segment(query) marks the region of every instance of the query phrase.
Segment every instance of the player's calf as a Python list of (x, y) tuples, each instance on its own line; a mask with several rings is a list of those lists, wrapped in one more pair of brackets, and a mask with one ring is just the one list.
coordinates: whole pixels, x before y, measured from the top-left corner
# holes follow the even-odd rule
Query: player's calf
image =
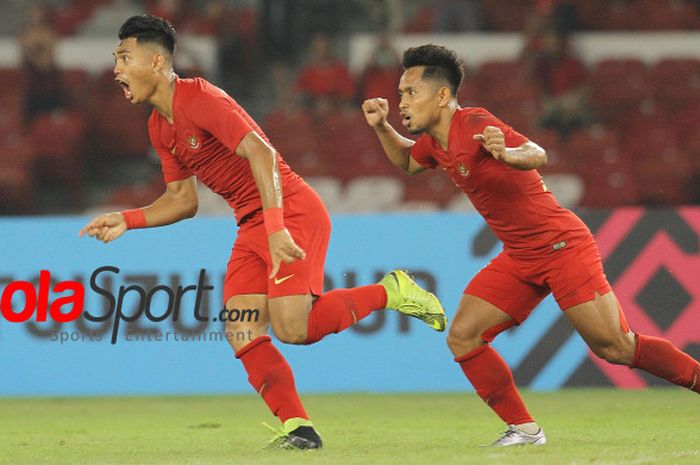
[(218, 319), (225, 322), (225, 338), (235, 352), (241, 350), (251, 342), (257, 338), (268, 334), (270, 322), (266, 296), (262, 295), (239, 295), (229, 299), (226, 304), (225, 309), (220, 312)]

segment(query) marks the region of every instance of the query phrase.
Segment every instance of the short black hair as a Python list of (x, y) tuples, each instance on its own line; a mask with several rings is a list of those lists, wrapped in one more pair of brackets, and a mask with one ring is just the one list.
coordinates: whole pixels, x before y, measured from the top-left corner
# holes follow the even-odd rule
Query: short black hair
[(145, 14), (130, 17), (123, 23), (119, 31), (118, 38), (122, 40), (133, 37), (140, 43), (145, 42), (155, 43), (161, 46), (170, 53), (171, 57), (174, 54), (177, 40), (176, 32), (172, 25), (168, 20), (156, 16)]
[(455, 52), (446, 48), (447, 47), (431, 44), (409, 48), (403, 53), (402, 62), (402, 66), (404, 70), (417, 66), (423, 66), (425, 67), (422, 77), (427, 78), (439, 79), (448, 83), (453, 95), (456, 96), (459, 87), (464, 77), (464, 70), (463, 61), (457, 57)]

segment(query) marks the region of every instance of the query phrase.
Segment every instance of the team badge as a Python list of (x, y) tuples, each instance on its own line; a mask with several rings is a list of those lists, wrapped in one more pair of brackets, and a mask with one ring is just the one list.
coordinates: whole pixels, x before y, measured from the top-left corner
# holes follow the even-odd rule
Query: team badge
[(201, 147), (201, 143), (199, 139), (194, 135), (191, 135), (187, 137), (187, 142), (189, 145), (191, 149), (196, 150), (200, 148)]
[(469, 176), (470, 172), (469, 168), (464, 165), (465, 164), (460, 164), (458, 167), (458, 171), (461, 176), (465, 177)]

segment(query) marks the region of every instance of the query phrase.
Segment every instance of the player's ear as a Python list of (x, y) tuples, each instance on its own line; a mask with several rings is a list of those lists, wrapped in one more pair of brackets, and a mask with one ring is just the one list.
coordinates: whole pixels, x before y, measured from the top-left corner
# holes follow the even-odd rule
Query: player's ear
[(159, 51), (153, 55), (152, 62), (152, 68), (154, 72), (160, 72), (165, 68), (169, 66), (169, 60), (167, 56)]
[(442, 86), (438, 91), (439, 106), (446, 106), (450, 101), (452, 97), (452, 95), (450, 89), (446, 86)]

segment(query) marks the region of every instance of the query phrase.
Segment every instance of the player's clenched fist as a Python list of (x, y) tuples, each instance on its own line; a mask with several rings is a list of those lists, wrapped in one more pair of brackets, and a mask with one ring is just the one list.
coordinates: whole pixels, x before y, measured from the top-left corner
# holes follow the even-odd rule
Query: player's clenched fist
[(304, 259), (306, 256), (305, 252), (296, 244), (287, 229), (283, 229), (272, 234), (268, 237), (270, 254), (272, 269), (269, 278), (271, 279), (275, 277), (279, 269), (281, 262), (291, 263), (298, 259)]
[(480, 141), (483, 147), (492, 154), (495, 159), (500, 160), (504, 160), (506, 155), (505, 137), (501, 129), (494, 126), (488, 126), (484, 129), (483, 134), (476, 134), (472, 137), (476, 140)]
[(121, 236), (127, 229), (127, 224), (124, 217), (121, 213), (115, 212), (98, 216), (89, 223), (79, 232), (79, 236), (81, 237), (86, 234), (91, 237), (94, 237), (105, 243), (111, 242)]
[(362, 108), (366, 119), (370, 127), (375, 128), (379, 127), (386, 123), (389, 108), (387, 100), (382, 98), (372, 98), (364, 101)]

